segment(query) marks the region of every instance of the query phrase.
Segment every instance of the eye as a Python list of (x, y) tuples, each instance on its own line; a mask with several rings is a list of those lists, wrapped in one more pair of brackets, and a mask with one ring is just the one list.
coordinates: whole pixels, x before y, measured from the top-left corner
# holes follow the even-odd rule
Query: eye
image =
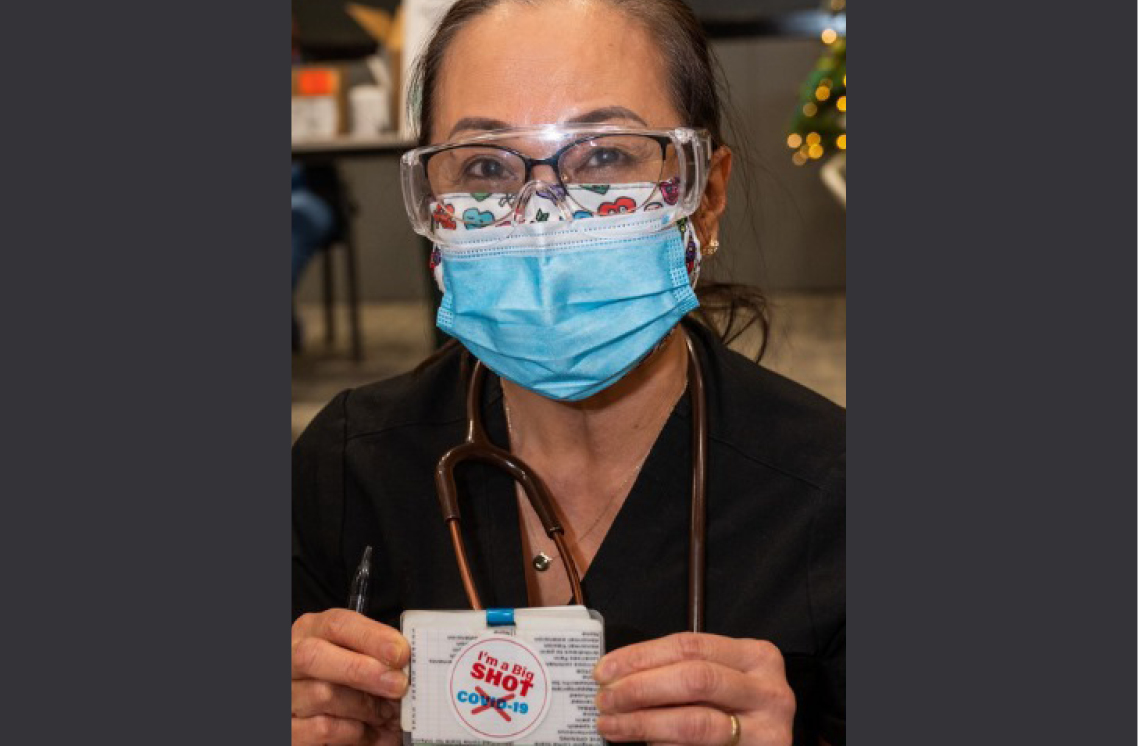
[(436, 194), (447, 194), (461, 192), (493, 192), (511, 191), (514, 184), (524, 172), (524, 165), (516, 155), (501, 149), (482, 146), (459, 146), (442, 151), (428, 163), (428, 177), (431, 188)]
[(619, 149), (610, 147), (600, 147), (598, 148), (592, 148), (587, 159), (581, 164), (581, 168), (609, 168), (626, 163), (629, 159), (628, 155)]
[(599, 136), (584, 140), (565, 153), (561, 162), (562, 176), (566, 182), (601, 184), (628, 183), (653, 180), (659, 175), (661, 162), (658, 142), (642, 135), (616, 135), (612, 136)]
[(462, 175), (466, 178), (492, 180), (499, 180), (510, 176), (508, 165), (498, 158), (485, 156), (470, 159), (464, 166)]

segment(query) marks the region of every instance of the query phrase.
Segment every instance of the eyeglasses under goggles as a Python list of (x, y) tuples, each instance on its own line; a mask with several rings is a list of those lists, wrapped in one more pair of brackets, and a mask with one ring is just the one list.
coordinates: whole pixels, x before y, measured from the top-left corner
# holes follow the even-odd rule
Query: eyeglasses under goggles
[(401, 175), (405, 205), (415, 232), (441, 244), (461, 243), (468, 231), (491, 227), (507, 229), (488, 232), (501, 239), (508, 236), (516, 225), (564, 220), (587, 234), (605, 235), (606, 227), (620, 225), (610, 219), (632, 213), (651, 213), (652, 223), (663, 228), (693, 213), (698, 207), (707, 178), (711, 152), (710, 138), (706, 130), (689, 128), (663, 130), (618, 128), (613, 126), (542, 126), (498, 130), (457, 142), (428, 146), (409, 151), (401, 157)]

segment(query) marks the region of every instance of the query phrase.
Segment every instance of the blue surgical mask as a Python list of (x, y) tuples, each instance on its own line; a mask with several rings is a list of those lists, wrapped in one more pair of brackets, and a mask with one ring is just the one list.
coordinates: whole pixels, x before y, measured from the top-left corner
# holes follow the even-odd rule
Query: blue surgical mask
[(699, 262), (698, 242), (688, 220), (664, 226), (650, 212), (607, 219), (603, 236), (590, 235), (582, 226), (590, 221), (577, 221), (576, 227), (554, 221), (522, 225), (514, 229), (489, 228), (466, 232), (461, 243), (436, 247), (441, 263), (435, 270), (445, 292), (436, 323), (498, 375), (548, 398), (567, 401), (583, 400), (613, 384), (635, 367), (689, 311), (699, 306), (692, 288)]

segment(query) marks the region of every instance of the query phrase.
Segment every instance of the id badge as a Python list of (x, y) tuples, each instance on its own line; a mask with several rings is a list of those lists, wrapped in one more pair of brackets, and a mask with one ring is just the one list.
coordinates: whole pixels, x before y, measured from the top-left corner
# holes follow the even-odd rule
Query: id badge
[(412, 648), (408, 667), (409, 689), (402, 702), (401, 721), (405, 745), (452, 745), (513, 743), (521, 746), (604, 745), (596, 729), (595, 697), (598, 687), (591, 674), (604, 651), (603, 620), (599, 613), (579, 605), (474, 611), (406, 611), (401, 618), (401, 630)]

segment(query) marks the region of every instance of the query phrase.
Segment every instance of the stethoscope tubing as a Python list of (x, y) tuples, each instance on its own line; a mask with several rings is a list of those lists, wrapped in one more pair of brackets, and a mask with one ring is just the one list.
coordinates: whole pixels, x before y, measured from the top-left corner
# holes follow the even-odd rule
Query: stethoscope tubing
[[(436, 489), (445, 522), (448, 528), (465, 593), (473, 610), (484, 610), (474, 579), (461, 528), (461, 515), (454, 472), (459, 465), (468, 461), (481, 462), (503, 470), (520, 485), (563, 561), (572, 593), (572, 604), (585, 605), (578, 568), (565, 543), (564, 530), (554, 510), (552, 496), (536, 472), (517, 456), (493, 444), (487, 436), (481, 417), (481, 402), (486, 368), (479, 360), (472, 371), (466, 399), (467, 417), (467, 433), (464, 442), (448, 450), (439, 461), (435, 470)], [(706, 482), (708, 427), (704, 381), (698, 355), (691, 338), (687, 336), (689, 395), (692, 421), (691, 434), (692, 471), (689, 535), (688, 624), (690, 631), (699, 632), (704, 630), (706, 565)]]

